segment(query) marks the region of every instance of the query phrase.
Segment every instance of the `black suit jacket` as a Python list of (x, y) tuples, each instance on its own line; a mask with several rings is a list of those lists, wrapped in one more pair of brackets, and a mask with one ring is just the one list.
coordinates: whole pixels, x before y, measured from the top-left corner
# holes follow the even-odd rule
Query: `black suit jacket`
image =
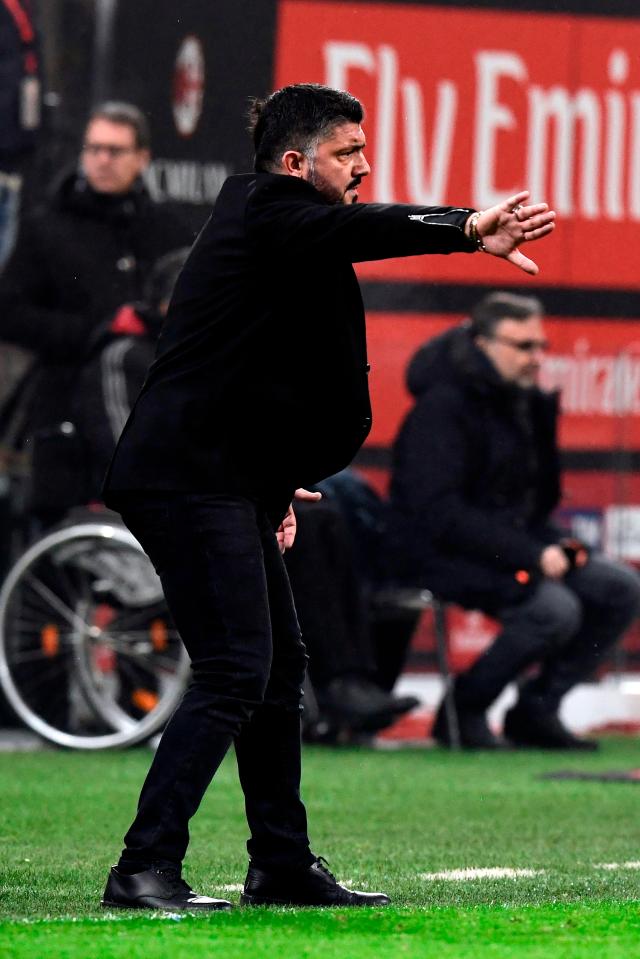
[(285, 509), (295, 487), (314, 483), (348, 465), (370, 430), (371, 422), (363, 304), (352, 262), (431, 252), (474, 251), (462, 228), (472, 210), (367, 204), (331, 205), (307, 182), (290, 176), (259, 173), (228, 178), (178, 280), (154, 362), (118, 446), (105, 485), (105, 500), (115, 505), (121, 492), (154, 489), (258, 496), (274, 512)]

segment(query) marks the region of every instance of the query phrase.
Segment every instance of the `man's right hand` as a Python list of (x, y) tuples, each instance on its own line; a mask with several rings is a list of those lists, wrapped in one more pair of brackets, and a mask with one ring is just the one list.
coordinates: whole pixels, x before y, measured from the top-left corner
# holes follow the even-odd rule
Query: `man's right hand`
[(541, 554), (539, 562), (540, 567), (545, 576), (554, 579), (560, 579), (569, 571), (570, 565), (569, 561), (562, 547), (554, 544), (546, 547)]
[(469, 236), (470, 222), (476, 214), (476, 229), (485, 252), (505, 259), (528, 274), (535, 275), (539, 272), (536, 263), (521, 252), (519, 248), (521, 244), (541, 239), (551, 233), (555, 227), (555, 211), (549, 210), (547, 203), (529, 204), (529, 191), (522, 191), (500, 204), (471, 216), (467, 222), (466, 232)]

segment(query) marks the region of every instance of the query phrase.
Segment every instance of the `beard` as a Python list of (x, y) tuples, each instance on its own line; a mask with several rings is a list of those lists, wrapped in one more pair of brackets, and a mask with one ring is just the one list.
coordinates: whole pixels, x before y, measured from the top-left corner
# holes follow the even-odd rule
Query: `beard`
[(359, 179), (351, 181), (345, 190), (341, 191), (320, 174), (311, 162), (309, 174), (309, 181), (314, 188), (322, 195), (329, 204), (335, 205), (342, 204), (348, 205), (358, 201), (357, 195), (350, 198), (346, 197), (349, 190), (359, 185), (360, 181)]

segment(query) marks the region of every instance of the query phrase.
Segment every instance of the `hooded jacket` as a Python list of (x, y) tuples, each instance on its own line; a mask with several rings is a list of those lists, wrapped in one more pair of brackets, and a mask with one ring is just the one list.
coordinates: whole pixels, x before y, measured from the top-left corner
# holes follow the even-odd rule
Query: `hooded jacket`
[(427, 586), (448, 599), (492, 612), (525, 596), (531, 581), (523, 583), (514, 574), (524, 570), (535, 580), (541, 551), (551, 542), (557, 542), (557, 532), (550, 527), (549, 517), (560, 498), (559, 459), (556, 440), (558, 397), (534, 387), (526, 390), (504, 380), (484, 353), (475, 344), (467, 324), (436, 337), (419, 350), (408, 367), (407, 384), (416, 401), (399, 432), (394, 448), (391, 494), (394, 520), (394, 535), (408, 565)]

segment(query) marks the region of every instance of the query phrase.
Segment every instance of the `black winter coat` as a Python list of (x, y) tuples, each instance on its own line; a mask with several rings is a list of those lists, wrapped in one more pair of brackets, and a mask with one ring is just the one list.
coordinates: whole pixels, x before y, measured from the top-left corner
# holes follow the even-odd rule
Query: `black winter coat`
[(548, 521), (560, 498), (559, 459), (556, 441), (557, 396), (534, 388), (525, 390), (504, 382), (484, 353), (477, 349), (466, 325), (444, 333), (420, 349), (409, 366), (407, 380), (416, 402), (400, 430), (394, 447), (392, 485), (393, 537), (407, 565), (403, 575), (418, 579), (446, 599), (491, 612), (525, 597), (532, 584), (519, 584), (514, 575), (520, 570), (529, 571), (535, 577), (542, 549), (559, 536)]
[(0, 280), (0, 340), (16, 344), (33, 352), (43, 373), (38, 406), (34, 413), (32, 426), (38, 428), (42, 416), (47, 424), (55, 419), (58, 373), (61, 378), (83, 358), (93, 331), (123, 304), (141, 300), (144, 280), (156, 259), (173, 249), (192, 242), (193, 236), (170, 210), (154, 204), (141, 184), (129, 194), (118, 196), (95, 193), (82, 178), (74, 174), (63, 181), (50, 205), (25, 218), (14, 252)]
[(261, 498), (275, 519), (282, 515), (295, 487), (312, 484), (348, 465), (369, 432), (372, 419), (368, 394), (364, 310), (352, 262), (431, 252), (474, 251), (463, 230), (471, 210), (370, 204), (330, 205), (312, 185), (295, 177), (260, 173), (229, 178), (179, 278), (153, 366), (118, 446), (106, 487), (106, 501), (114, 503), (119, 491), (152, 489), (231, 493)]
[[(77, 374), (95, 330), (123, 304), (141, 300), (143, 284), (151, 266), (161, 255), (193, 241), (192, 231), (184, 226), (171, 210), (153, 203), (142, 183), (126, 195), (115, 196), (95, 193), (81, 176), (74, 174), (64, 179), (48, 205), (24, 219), (16, 247), (0, 281), (0, 339), (23, 347), (35, 354), (35, 363), (25, 384), (25, 403), (29, 396), (23, 431), (29, 443), (32, 436), (47, 438), (60, 422), (70, 419), (69, 403)], [(32, 504), (35, 509), (68, 505), (63, 503), (52, 471), (49, 485), (44, 477), (37, 477)]]

